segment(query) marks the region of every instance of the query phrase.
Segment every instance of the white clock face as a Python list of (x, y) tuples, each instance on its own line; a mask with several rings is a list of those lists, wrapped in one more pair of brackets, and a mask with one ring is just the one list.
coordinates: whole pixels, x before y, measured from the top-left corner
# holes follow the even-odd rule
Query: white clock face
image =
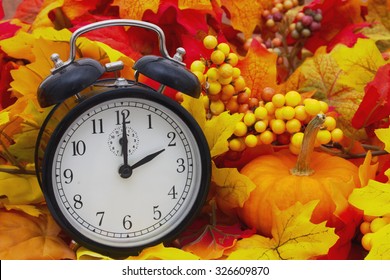
[(202, 164), (202, 157), (195, 137), (184, 121), (169, 109), (157, 102), (141, 98), (118, 98), (99, 103), (85, 111), (67, 125), (58, 136), (52, 158), (51, 177), (52, 193), (59, 210), (70, 225), (82, 235), (97, 243), (117, 247), (136, 247), (155, 242), (180, 225), (191, 212), (201, 192)]

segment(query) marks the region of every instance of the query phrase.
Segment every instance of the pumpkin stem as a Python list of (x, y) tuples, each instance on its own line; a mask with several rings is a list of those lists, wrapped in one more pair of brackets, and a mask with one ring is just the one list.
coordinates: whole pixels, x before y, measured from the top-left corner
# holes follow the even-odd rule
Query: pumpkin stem
[(305, 130), (301, 149), (296, 164), (294, 168), (290, 170), (291, 174), (299, 176), (307, 176), (313, 174), (314, 170), (310, 168), (310, 160), (312, 152), (313, 152), (317, 134), (319, 130), (322, 126), (325, 120), (325, 114), (319, 114), (311, 120), (308, 124)]

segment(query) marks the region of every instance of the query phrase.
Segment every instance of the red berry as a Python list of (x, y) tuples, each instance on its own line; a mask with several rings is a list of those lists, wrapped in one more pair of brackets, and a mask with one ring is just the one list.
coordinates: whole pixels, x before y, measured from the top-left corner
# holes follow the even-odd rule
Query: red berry
[(310, 25), (313, 21), (313, 17), (308, 15), (307, 15), (303, 16), (303, 17), (301, 21), (304, 26), (310, 26)]

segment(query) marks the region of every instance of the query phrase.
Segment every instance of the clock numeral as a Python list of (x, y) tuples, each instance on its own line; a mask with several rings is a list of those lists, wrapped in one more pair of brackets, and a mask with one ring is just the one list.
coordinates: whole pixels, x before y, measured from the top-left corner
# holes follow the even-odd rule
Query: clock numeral
[(176, 191), (176, 190), (175, 186), (173, 186), (168, 193), (168, 195), (172, 197), (172, 199), (176, 199), (176, 197), (178, 194)]
[(176, 146), (176, 140), (175, 142), (176, 134), (173, 132), (169, 132), (167, 135), (168, 139), (170, 139), (170, 141), (168, 145), (168, 147)]
[(177, 171), (178, 173), (182, 173), (184, 172), (186, 168), (184, 164), (185, 162), (183, 158), (179, 158), (178, 160), (177, 158), (178, 168), (177, 166)]
[(92, 134), (100, 134), (104, 133), (103, 128), (103, 119), (97, 119), (99, 120), (93, 119), (92, 122)]
[(77, 194), (76, 194), (73, 199), (74, 201), (74, 208), (77, 209), (81, 209), (83, 206), (83, 202), (80, 200), (82, 199), (81, 195)]
[(123, 225), (124, 229), (128, 230), (132, 228), (132, 223), (130, 219), (131, 219), (131, 216), (130, 215), (126, 215), (123, 219)]
[(63, 173), (64, 178), (68, 180), (63, 181), (65, 182), (63, 183), (70, 184), (73, 180), (73, 173), (71, 169), (65, 169)]
[(70, 142), (72, 143), (73, 152), (73, 156), (80, 156), (85, 154), (86, 150), (86, 145), (84, 141), (80, 140), (81, 141), (74, 141)]
[(153, 129), (152, 124), (152, 115), (150, 114), (146, 115), (148, 116), (148, 129)]
[(155, 220), (159, 220), (161, 218), (162, 214), (160, 210), (158, 210), (159, 206), (154, 206), (153, 208), (153, 212), (154, 216), (153, 219)]
[(130, 120), (126, 120), (128, 119), (130, 115), (130, 111), (128, 109), (124, 109), (120, 111), (118, 110), (115, 111), (116, 115), (117, 123), (115, 124), (119, 125), (123, 124), (123, 120), (126, 123), (130, 123)]
[(102, 224), (102, 223), (105, 212), (101, 211), (103, 212), (98, 212), (97, 211), (96, 216), (100, 216), (99, 225), (100, 227)]

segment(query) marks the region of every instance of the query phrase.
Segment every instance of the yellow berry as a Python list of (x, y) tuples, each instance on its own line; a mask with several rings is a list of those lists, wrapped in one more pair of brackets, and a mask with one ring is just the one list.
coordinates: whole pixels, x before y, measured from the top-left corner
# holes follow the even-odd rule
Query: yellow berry
[(283, 112), (282, 114), (283, 107), (279, 107), (281, 108), (275, 108), (275, 113), (274, 111), (275, 119), (279, 119), (282, 120), (283, 118)]
[(203, 44), (206, 49), (213, 49), (217, 46), (218, 42), (217, 38), (216, 37), (211, 35), (207, 35), (203, 40)]
[(191, 63), (190, 69), (192, 72), (197, 71), (201, 72), (203, 74), (206, 68), (205, 64), (200, 60), (196, 60)]
[(255, 135), (251, 134), (250, 134), (245, 137), (245, 145), (248, 147), (255, 147), (258, 143), (258, 139)]
[(331, 133), (327, 130), (319, 130), (317, 134), (317, 138), (316, 138), (320, 145), (321, 143), (321, 145), (328, 144), (330, 142), (332, 138), (331, 137)]
[(326, 116), (325, 121), (323, 125), (325, 126), (327, 130), (331, 131), (335, 129), (336, 127), (336, 120), (331, 116)]
[(285, 102), (285, 97), (284, 95), (279, 93), (280, 94), (275, 94), (272, 98), (272, 102), (276, 108), (284, 106)]
[(255, 116), (257, 120), (261, 120), (266, 118), (268, 114), (268, 112), (266, 108), (261, 106), (262, 107), (257, 107), (254, 112)]
[(370, 251), (372, 247), (372, 241), (373, 233), (368, 233), (366, 234), (362, 237), (361, 242), (362, 245), (365, 250)]
[(234, 134), (235, 135), (241, 137), (239, 136), (243, 136), (247, 134), (247, 127), (245, 123), (241, 121), (242, 122), (238, 122), (235, 127)]
[(301, 122), (298, 120), (294, 118), (295, 119), (288, 120), (286, 123), (286, 130), (291, 134), (293, 134), (300, 131), (301, 129)]
[(216, 100), (218, 101), (212, 101), (210, 104), (210, 110), (213, 115), (218, 115), (225, 111), (225, 106), (223, 102), (220, 100)]
[(192, 72), (198, 79), (201, 84), (205, 81), (205, 78), (203, 73), (199, 71), (192, 71)]
[(253, 125), (255, 123), (256, 119), (255, 114), (251, 112), (247, 112), (244, 116), (244, 120), (243, 120), (244, 122), (248, 127)]
[(274, 114), (275, 110), (275, 107), (273, 103), (271, 102), (267, 102), (264, 106), (266, 109), (268, 113), (268, 115), (270, 115)]
[(320, 106), (321, 108), (321, 112), (325, 114), (326, 113), (328, 112), (329, 107), (327, 103), (323, 101), (319, 101)]
[(298, 147), (297, 147), (291, 143), (289, 145), (289, 149), (292, 154), (297, 155), (300, 153), (300, 149), (302, 148)]
[(216, 50), (212, 52), (210, 58), (213, 63), (217, 65), (219, 65), (223, 63), (225, 59), (225, 54), (220, 50)]
[(290, 91), (285, 94), (286, 105), (294, 107), (301, 103), (301, 99), (302, 99), (300, 94), (296, 91)]
[(211, 95), (216, 95), (220, 92), (222, 88), (221, 84), (217, 81), (212, 81), (208, 83), (207, 93)]
[(335, 129), (331, 131), (331, 135), (333, 143), (334, 142), (340, 142), (343, 138), (343, 131), (341, 129), (337, 128), (335, 128)]
[(264, 132), (267, 128), (267, 123), (263, 121), (257, 121), (254, 126), (254, 128), (256, 131), (256, 132), (260, 133)]
[(227, 63), (223, 63), (219, 68), (219, 72), (220, 76), (224, 78), (228, 78), (233, 76), (233, 66)]
[(217, 49), (223, 52), (225, 56), (228, 56), (230, 52), (230, 46), (226, 43), (220, 43), (217, 45)]
[(370, 232), (371, 232), (370, 227), (370, 222), (365, 221), (361, 223), (360, 226), (360, 231), (362, 234), (366, 234)]
[(283, 119), (288, 120), (290, 120), (294, 118), (295, 116), (295, 109), (291, 106), (286, 106), (282, 107), (282, 115)]
[(226, 60), (227, 62), (228, 63), (233, 66), (236, 66), (238, 62), (238, 58), (237, 54), (233, 53), (229, 53)]
[(220, 76), (218, 80), (218, 82), (222, 85), (227, 85), (231, 83), (232, 82), (232, 78), (231, 76), (226, 78), (224, 78)]
[(304, 138), (304, 133), (302, 132), (298, 132), (294, 134), (293, 134), (291, 138), (290, 143), (296, 147), (300, 147), (299, 148), (302, 146), (303, 136)]
[(267, 130), (263, 132), (262, 132), (259, 137), (261, 141), (261, 143), (266, 144), (271, 144), (274, 140), (274, 135), (271, 131)]
[(295, 112), (295, 118), (301, 121), (305, 121), (306, 120), (308, 115), (307, 114), (305, 108), (305, 106), (301, 105), (299, 105), (294, 108)]
[(284, 133), (286, 129), (285, 122), (282, 120), (279, 119), (275, 119), (270, 122), (272, 131), (276, 134), (280, 134)]
[(314, 116), (320, 113), (321, 111), (321, 106), (319, 101), (315, 99), (309, 98), (308, 98), (304, 100), (305, 109), (307, 114), (311, 116)]
[(233, 79), (237, 79), (241, 74), (241, 70), (239, 68), (235, 67), (233, 67), (233, 77), (232, 75)]
[(241, 76), (238, 77), (238, 78), (233, 81), (233, 84), (235, 88), (236, 92), (240, 92), (244, 90), (246, 86), (246, 84), (245, 79)]
[(219, 77), (219, 72), (217, 68), (213, 67), (212, 67), (208, 69), (206, 73), (207, 78), (209, 82), (212, 81), (217, 81)]
[(229, 141), (229, 148), (230, 150), (239, 152), (244, 150), (245, 149), (245, 145), (242, 140), (241, 138), (235, 138)]

